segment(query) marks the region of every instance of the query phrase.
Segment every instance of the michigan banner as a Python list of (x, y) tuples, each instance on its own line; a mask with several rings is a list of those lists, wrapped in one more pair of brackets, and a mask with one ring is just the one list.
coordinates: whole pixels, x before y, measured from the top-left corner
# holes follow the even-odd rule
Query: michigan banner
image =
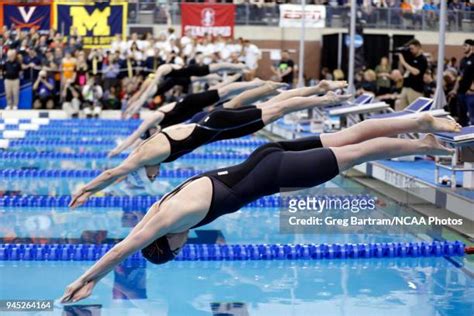
[(108, 47), (117, 34), (121, 34), (124, 39), (126, 35), (127, 19), (127, 1), (113, 1), (102, 3), (97, 3), (93, 1), (83, 1), (79, 2), (63, 1), (55, 1), (55, 25), (56, 29), (65, 34), (76, 34), (82, 36), (85, 48), (91, 48)]

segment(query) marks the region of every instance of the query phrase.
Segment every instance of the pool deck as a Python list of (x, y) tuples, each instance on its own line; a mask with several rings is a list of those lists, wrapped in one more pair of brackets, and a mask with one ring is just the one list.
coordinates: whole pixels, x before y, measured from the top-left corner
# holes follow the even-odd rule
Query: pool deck
[[(472, 205), (474, 204), (474, 190), (460, 188), (452, 189), (448, 186), (435, 183), (434, 175), (435, 165), (434, 161), (422, 159), (418, 159), (414, 161), (380, 161), (364, 163), (353, 168), (359, 171), (366, 175), (405, 191), (439, 207), (450, 211), (472, 221), (474, 220), (474, 214)], [(448, 172), (441, 170), (440, 176), (448, 175)], [(458, 175), (458, 183), (462, 181), (461, 175)]]
[[(474, 201), (474, 190), (459, 187), (454, 189), (447, 185), (443, 185), (435, 183), (435, 162), (427, 159), (417, 159), (414, 161), (392, 161), (388, 160), (365, 163), (355, 167), (354, 169), (368, 176), (418, 197), (443, 209), (446, 209), (455, 214), (474, 222), (474, 213), (473, 209)], [(267, 127), (266, 130), (271, 133), (287, 139), (291, 139), (314, 135), (311, 131), (308, 125), (299, 125), (296, 130), (294, 125), (282, 119)], [(450, 176), (450, 172), (444, 169), (440, 169), (439, 177)], [(462, 183), (462, 173), (457, 173), (457, 183)]]

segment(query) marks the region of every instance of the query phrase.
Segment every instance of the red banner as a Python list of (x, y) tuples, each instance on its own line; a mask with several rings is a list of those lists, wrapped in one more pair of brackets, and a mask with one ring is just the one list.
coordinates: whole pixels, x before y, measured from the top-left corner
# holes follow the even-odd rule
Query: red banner
[(187, 31), (191, 31), (192, 36), (198, 37), (202, 37), (209, 33), (214, 36), (233, 37), (234, 29), (235, 6), (231, 4), (207, 4), (181, 3), (182, 23), (181, 21), (182, 29), (182, 34), (185, 34)]

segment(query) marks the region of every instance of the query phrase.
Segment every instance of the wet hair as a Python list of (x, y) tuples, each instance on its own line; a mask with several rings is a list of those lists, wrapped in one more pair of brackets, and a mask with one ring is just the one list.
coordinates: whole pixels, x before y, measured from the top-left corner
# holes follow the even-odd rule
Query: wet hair
[(171, 249), (167, 240), (166, 236), (162, 236), (146, 247), (141, 250), (143, 257), (148, 261), (154, 264), (163, 264), (174, 259), (175, 255)]

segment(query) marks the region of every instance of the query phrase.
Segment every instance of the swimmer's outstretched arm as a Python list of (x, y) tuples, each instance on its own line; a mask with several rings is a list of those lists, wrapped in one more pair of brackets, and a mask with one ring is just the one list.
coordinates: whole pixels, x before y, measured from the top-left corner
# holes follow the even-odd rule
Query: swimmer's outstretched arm
[(135, 143), (135, 141), (139, 139), (141, 135), (149, 129), (153, 127), (157, 127), (157, 133), (161, 129), (158, 124), (162, 121), (165, 115), (162, 111), (155, 111), (148, 116), (134, 132), (130, 135), (121, 143), (108, 153), (108, 158), (113, 157), (119, 154), (128, 148)]
[(166, 64), (160, 66), (157, 70), (153, 79), (148, 84), (147, 88), (143, 92), (139, 91), (141, 93), (137, 95), (137, 97), (134, 102), (129, 102), (127, 109), (124, 114), (125, 118), (129, 118), (137, 112), (146, 102), (150, 98), (155, 94), (158, 88), (158, 85), (162, 77), (163, 77), (170, 73), (172, 70), (178, 68), (173, 65)]
[(267, 102), (277, 102), (289, 99), (295, 97), (307, 97), (328, 92), (329, 91), (346, 88), (348, 86), (346, 81), (337, 81), (322, 80), (318, 84), (314, 86), (298, 88), (285, 91), (274, 97)]
[(77, 192), (73, 195), (69, 207), (74, 208), (78, 207), (84, 204), (90, 196), (112, 184), (119, 179), (124, 176), (125, 176), (141, 167), (143, 165), (134, 159), (129, 159), (127, 158), (122, 164), (114, 168), (106, 170), (97, 177), (83, 187)]
[[(141, 135), (149, 129), (159, 124), (164, 118), (167, 112), (171, 111), (174, 107), (176, 103), (170, 103), (160, 108), (160, 110), (156, 111), (143, 121), (139, 128), (135, 131), (125, 140), (108, 154), (108, 157), (116, 156), (133, 144)], [(235, 82), (216, 89), (221, 100), (227, 99), (244, 91), (248, 90), (247, 93), (251, 93), (251, 89), (265, 85), (270, 85), (261, 80), (257, 79), (249, 82)], [(275, 90), (281, 83), (274, 83), (275, 86), (270, 89), (266, 88), (258, 91), (266, 92), (268, 90)], [(261, 92), (262, 93), (256, 93), (257, 99), (264, 96), (266, 94)], [(234, 101), (233, 104), (241, 105), (241, 101)], [(161, 128), (157, 127), (158, 131)], [(188, 95), (189, 98), (192, 95)]]
[(140, 86), (139, 90), (132, 95), (128, 101), (129, 104), (134, 102), (138, 100), (142, 94), (146, 91), (153, 80), (154, 79), (148, 78), (140, 85)]
[(60, 303), (72, 303), (87, 298), (91, 294), (94, 287), (99, 281), (125, 259), (129, 256), (152, 243), (156, 239), (178, 228), (179, 221), (171, 222), (157, 211), (141, 229), (134, 229), (125, 239), (118, 243), (79, 278), (67, 286), (64, 294), (60, 299)]

